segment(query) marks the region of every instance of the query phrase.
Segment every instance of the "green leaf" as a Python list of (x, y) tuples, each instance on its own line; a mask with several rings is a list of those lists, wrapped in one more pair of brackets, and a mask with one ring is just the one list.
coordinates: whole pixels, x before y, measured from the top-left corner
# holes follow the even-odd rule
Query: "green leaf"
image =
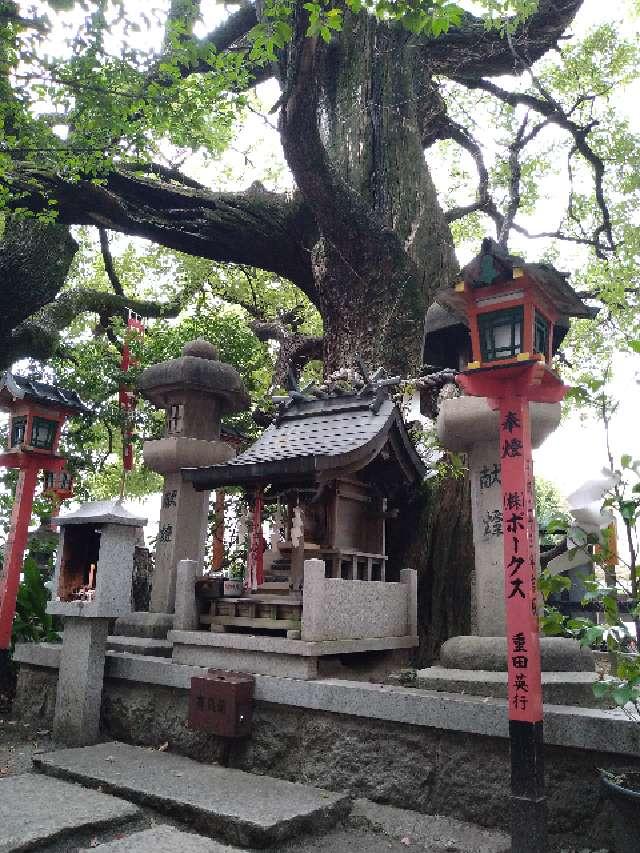
[(592, 689), (595, 697), (599, 699), (603, 698), (611, 692), (611, 689), (605, 680), (601, 680), (596, 682), (592, 685)]

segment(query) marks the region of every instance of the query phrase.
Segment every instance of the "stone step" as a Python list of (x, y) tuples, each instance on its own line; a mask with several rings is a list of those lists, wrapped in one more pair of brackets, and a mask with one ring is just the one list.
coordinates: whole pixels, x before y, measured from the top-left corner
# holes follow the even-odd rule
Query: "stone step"
[[(218, 843), (209, 838), (197, 834), (181, 831), (174, 827), (162, 825), (129, 835), (123, 838), (99, 845), (100, 853), (248, 853), (248, 851)], [(95, 847), (82, 849), (79, 853), (93, 853)]]
[(449, 850), (458, 853), (511, 853), (511, 840), (507, 834), (498, 830), (489, 829), (441, 815), (430, 815), (390, 806), (374, 803), (365, 799), (357, 799), (354, 804), (349, 820), (357, 826), (370, 828), (387, 839), (398, 841), (410, 850), (423, 850), (432, 853), (444, 853)]
[(264, 848), (305, 832), (326, 830), (350, 811), (349, 796), (308, 786), (213, 765), (202, 764), (178, 755), (114, 742), (87, 747), (63, 750), (34, 757), (34, 766), (42, 772), (115, 793), (134, 802), (139, 802), (196, 827), (202, 832), (237, 845)]
[(289, 592), (290, 587), (288, 581), (266, 581), (258, 587), (260, 594), (272, 594), (285, 593)]
[(166, 640), (168, 632), (173, 626), (173, 614), (163, 613), (134, 612), (120, 617), (115, 621), (114, 635), (129, 637), (142, 637), (152, 639)]
[(32, 772), (0, 779), (0, 853), (13, 853), (50, 843), (67, 836), (74, 831), (106, 829), (134, 819), (142, 813), (138, 807), (127, 801), (54, 778), (48, 778)]
[(221, 601), (244, 604), (248, 603), (274, 605), (283, 605), (302, 608), (302, 600), (299, 594), (293, 594), (285, 596), (279, 596), (275, 594), (264, 594), (258, 593), (251, 593), (246, 596), (236, 598), (226, 597)]
[(200, 623), (204, 625), (211, 625), (213, 631), (216, 627), (229, 628), (248, 628), (275, 631), (297, 631), (301, 629), (301, 619), (293, 619), (258, 617), (228, 616), (200, 616)]
[(164, 640), (141, 637), (109, 636), (107, 640), (107, 646), (110, 651), (131, 653), (134, 654), (158, 657), (171, 657), (172, 653), (173, 645), (170, 640)]

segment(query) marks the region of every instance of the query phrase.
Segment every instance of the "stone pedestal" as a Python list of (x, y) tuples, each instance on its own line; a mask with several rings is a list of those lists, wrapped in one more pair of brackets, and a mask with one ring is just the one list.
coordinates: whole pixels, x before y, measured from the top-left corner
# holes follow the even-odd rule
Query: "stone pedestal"
[[(502, 517), (498, 413), (490, 408), (486, 399), (466, 396), (443, 401), (437, 423), (438, 435), (444, 446), (451, 450), (467, 454), (471, 488), (472, 516), (475, 556), (475, 571), (472, 586), (472, 630), (475, 635), (505, 637), (505, 629)], [(533, 448), (539, 447), (548, 435), (556, 429), (560, 421), (561, 409), (560, 404), (531, 403), (530, 408)]]
[[(418, 670), (417, 687), (445, 692), (506, 699), (508, 694), (507, 653), (507, 637), (457, 636), (445, 642), (440, 650), (440, 665)], [(593, 693), (593, 685), (598, 680), (593, 653), (573, 640), (565, 638), (540, 637), (543, 701), (550, 704), (594, 707), (599, 704)]]
[(99, 735), (100, 712), (109, 618), (66, 617), (63, 636), (53, 733), (55, 740), (70, 746), (83, 746), (95, 743)]
[[(485, 398), (465, 396), (443, 401), (438, 420), (438, 434), (444, 446), (451, 450), (467, 454), (471, 491), (473, 532), (475, 552), (475, 570), (472, 585), (472, 635), (451, 638), (442, 646), (440, 665), (418, 671), (418, 686), (428, 689), (507, 698), (506, 625), (505, 621), (503, 520), (498, 413), (492, 410)], [(560, 638), (541, 638), (543, 699), (547, 703), (595, 706), (592, 685), (597, 679), (593, 656), (590, 650), (581, 648), (576, 641)], [(532, 446), (536, 449), (559, 424), (561, 412), (560, 404), (530, 403)]]
[(152, 612), (162, 613), (173, 612), (175, 603), (176, 567), (180, 560), (193, 560), (198, 566), (198, 574), (203, 573), (202, 561), (206, 545), (209, 492), (196, 492), (190, 485), (183, 482), (179, 471), (165, 474), (164, 490), (162, 495), (158, 537), (156, 546), (154, 574), (152, 587), (150, 608)]

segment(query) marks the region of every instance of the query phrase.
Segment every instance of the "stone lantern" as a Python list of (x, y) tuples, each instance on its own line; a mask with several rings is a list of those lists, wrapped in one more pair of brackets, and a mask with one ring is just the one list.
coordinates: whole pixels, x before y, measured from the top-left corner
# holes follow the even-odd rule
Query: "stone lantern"
[(234, 450), (220, 438), (221, 416), (249, 408), (249, 399), (239, 374), (231, 365), (220, 362), (216, 348), (205, 340), (194, 340), (184, 346), (181, 357), (150, 366), (140, 375), (138, 384), (141, 394), (166, 413), (164, 438), (144, 443), (144, 461), (148, 468), (163, 474), (164, 481), (150, 610), (158, 614), (172, 614), (175, 608), (176, 566), (180, 560), (195, 560), (201, 573), (206, 540), (209, 496), (209, 491), (198, 492), (181, 478), (180, 469), (225, 463), (235, 454)]
[(101, 698), (108, 629), (111, 620), (130, 612), (134, 549), (140, 528), (146, 523), (146, 519), (134, 516), (117, 501), (100, 501), (84, 504), (76, 511), (56, 519), (60, 532), (52, 599), (47, 606), (47, 613), (65, 617), (53, 736), (60, 741), (77, 746), (95, 742), (98, 736)]

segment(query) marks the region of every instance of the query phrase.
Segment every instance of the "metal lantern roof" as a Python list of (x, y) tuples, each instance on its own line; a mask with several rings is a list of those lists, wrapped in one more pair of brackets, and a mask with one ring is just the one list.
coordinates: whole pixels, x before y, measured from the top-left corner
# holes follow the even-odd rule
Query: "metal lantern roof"
[(510, 255), (490, 238), (484, 238), (481, 252), (461, 270), (460, 275), (450, 288), (441, 288), (436, 295), (437, 301), (462, 317), (466, 316), (465, 305), (465, 294), (455, 289), (455, 284), (461, 279), (474, 288), (481, 286), (480, 276), (484, 258), (492, 258), (500, 281), (506, 285), (513, 276), (514, 269), (521, 270), (524, 275), (535, 283), (546, 298), (552, 303), (563, 318), (574, 317), (582, 319), (593, 319), (599, 311), (590, 307), (582, 300), (568, 282), (569, 273), (559, 271), (549, 263), (526, 263), (522, 257), (515, 255)]
[(7, 410), (15, 400), (28, 400), (39, 404), (45, 407), (64, 411), (70, 414), (90, 414), (89, 410), (75, 392), (46, 383), (33, 380), (14, 374), (10, 371), (5, 371), (0, 382), (0, 408)]
[(147, 522), (146, 518), (135, 515), (125, 508), (119, 500), (103, 500), (84, 503), (76, 510), (66, 515), (52, 519), (53, 523), (61, 526), (87, 524), (117, 524), (138, 527), (144, 526)]

